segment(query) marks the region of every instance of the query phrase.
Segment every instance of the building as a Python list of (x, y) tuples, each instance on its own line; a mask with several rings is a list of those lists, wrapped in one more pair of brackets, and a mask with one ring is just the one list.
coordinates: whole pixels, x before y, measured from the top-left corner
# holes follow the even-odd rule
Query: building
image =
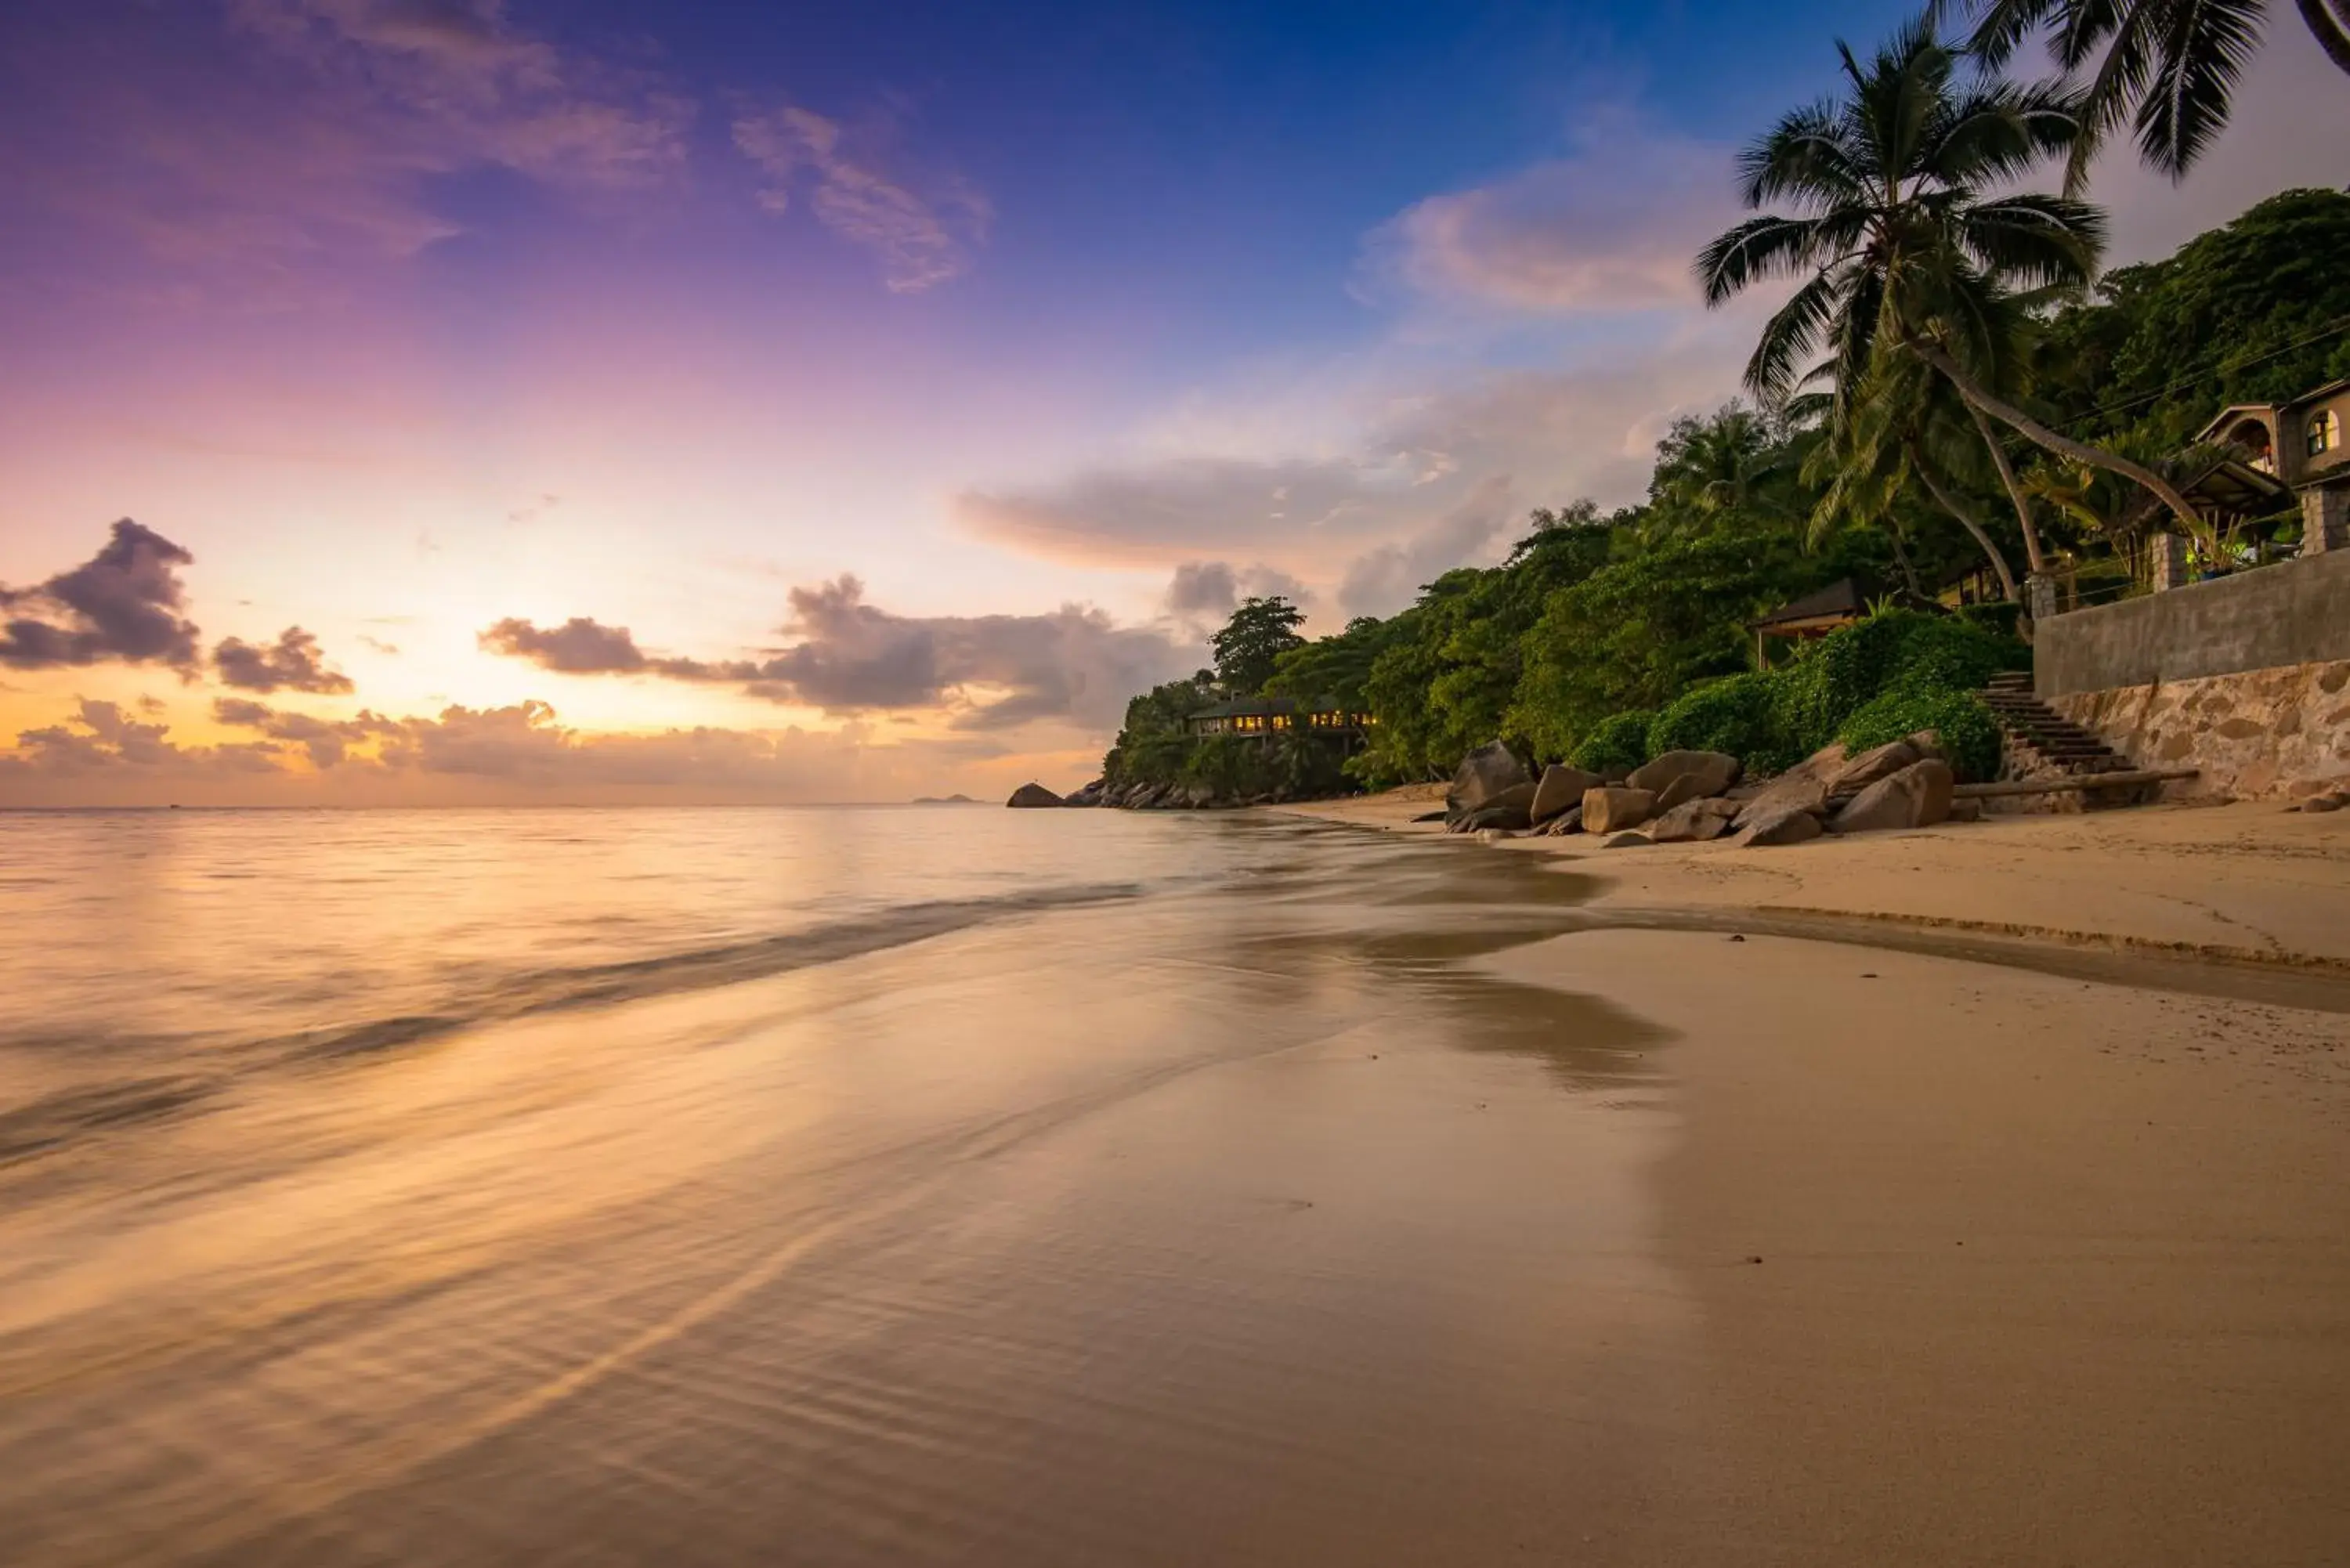
[(2284, 403), (2241, 404), (2225, 409), (2199, 433), (2198, 441), (2232, 449), (2243, 470), (2280, 483), (2299, 496), (2303, 525), (2303, 555), (2350, 547), (2350, 445), (2345, 445), (2345, 427), (2350, 427), (2350, 379), (2324, 385)]
[(1305, 710), (1290, 700), (1260, 698), (1225, 701), (1194, 712), (1186, 720), (1188, 731), (1194, 735), (1235, 734), (1267, 735), (1295, 731), (1335, 735), (1357, 735), (1376, 724), (1375, 715), (1336, 710)]

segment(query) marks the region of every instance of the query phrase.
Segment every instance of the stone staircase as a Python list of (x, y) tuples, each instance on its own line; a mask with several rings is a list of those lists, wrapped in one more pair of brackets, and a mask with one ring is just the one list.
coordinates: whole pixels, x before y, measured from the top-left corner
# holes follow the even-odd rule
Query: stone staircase
[(2053, 772), (2080, 776), (2132, 771), (2136, 764), (2035, 697), (2030, 672), (2016, 671), (1995, 675), (1980, 694), (2007, 737), (2008, 774), (2021, 779)]

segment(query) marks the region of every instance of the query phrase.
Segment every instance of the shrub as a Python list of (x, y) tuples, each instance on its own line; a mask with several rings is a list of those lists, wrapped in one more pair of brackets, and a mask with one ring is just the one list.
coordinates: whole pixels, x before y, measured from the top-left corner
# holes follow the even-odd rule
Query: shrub
[(1679, 749), (1724, 753), (1739, 757), (1750, 773), (1773, 774), (1801, 759), (1804, 753), (1789, 737), (1783, 722), (1780, 677), (1773, 672), (1752, 672), (1711, 681), (1689, 691), (1659, 713), (1648, 731), (1647, 745), (1650, 756)]
[(1971, 691), (1911, 687), (1886, 692), (1862, 706), (1845, 723), (1837, 738), (1856, 753), (1896, 741), (1927, 729), (1935, 732), (1960, 782), (1985, 782), (1996, 775), (2002, 753), (2002, 735), (1989, 708)]
[(2016, 639), (2022, 607), (2013, 600), (1960, 606), (1956, 614), (1961, 621), (1980, 628), (2005, 639)]
[(1600, 774), (1638, 767), (1649, 758), (1648, 735), (1657, 715), (1645, 710), (1616, 713), (1596, 724), (1576, 746), (1568, 760), (1575, 767)]
[(1779, 671), (1779, 724), (1791, 751), (1804, 755), (1842, 737), (1846, 724), (1866, 706), (1889, 693), (1971, 693), (1996, 673), (2025, 663), (2029, 653), (2017, 640), (1963, 618), (1897, 609), (1879, 612), (1836, 632), (1802, 651), (1792, 664)]

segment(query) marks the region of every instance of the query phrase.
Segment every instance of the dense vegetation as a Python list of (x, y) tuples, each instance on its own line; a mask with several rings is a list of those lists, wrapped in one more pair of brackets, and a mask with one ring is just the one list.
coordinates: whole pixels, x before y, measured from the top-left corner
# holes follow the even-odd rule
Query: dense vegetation
[[(1447, 571), (1399, 613), (1305, 641), (1285, 601), (1250, 601), (1216, 642), (1219, 669), (1135, 698), (1107, 769), (1112, 780), (1209, 784), (1232, 794), (1314, 793), (1349, 779), (1366, 786), (1445, 776), (1467, 751), (1500, 736), (1533, 762), (1566, 759), (1606, 772), (1679, 746), (1731, 751), (1755, 771), (1778, 770), (1833, 740), (1861, 747), (1932, 728), (1970, 778), (1996, 769), (1999, 734), (1974, 692), (1991, 673), (2028, 661), (2013, 602), (1950, 611), (1933, 601), (1970, 573), (2013, 596), (2028, 573), (2128, 584), (2145, 532), (2176, 524), (2193, 434), (2225, 403), (2281, 400), (2350, 371), (2350, 194), (2303, 190), (2273, 197), (2162, 261), (2096, 275), (2103, 218), (2077, 198), (2013, 193), (2015, 180), (2101, 132), (2094, 94), (1969, 75), (1960, 57), (1913, 25), (1867, 61), (1848, 56), (1848, 96), (1790, 116), (1746, 156), (1746, 197), (1760, 213), (1708, 248), (1699, 274), (1718, 298), (1773, 275), (1802, 280), (1749, 366), (1754, 400), (1673, 427), (1641, 504), (1605, 514), (1588, 502), (1538, 512), (1501, 565)], [(1375, 714), (1378, 722), (1350, 756), (1324, 737), (1190, 739), (1183, 716), (1226, 697), (1262, 695)], [(1762, 613), (1848, 576), (1877, 584), (1889, 602), (1857, 625), (1806, 647), (1757, 650), (1747, 626)], [(2204, 535), (2203, 559), (2224, 567), (2231, 542)]]

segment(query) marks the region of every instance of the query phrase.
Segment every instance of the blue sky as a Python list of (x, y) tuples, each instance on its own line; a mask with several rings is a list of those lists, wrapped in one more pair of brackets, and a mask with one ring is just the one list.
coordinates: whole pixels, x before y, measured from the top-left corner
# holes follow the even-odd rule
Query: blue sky
[[(190, 649), (303, 629), (334, 675), (240, 696), (177, 652), (0, 670), (0, 734), (51, 736), (0, 751), (0, 798), (532, 799), (669, 788), (697, 798), (854, 798), (1074, 776), (1096, 756), (1129, 691), (1199, 662), (1201, 635), (1237, 593), (1290, 591), (1322, 625), (1396, 607), (1446, 566), (1494, 558), (1532, 506), (1636, 498), (1665, 427), (1730, 397), (1765, 299), (1707, 314), (1687, 278), (1690, 253), (1731, 220), (1735, 145), (1832, 83), (1837, 35), (1868, 45), (1907, 15), (1902, 5), (764, 5), (577, 0), (36, 0), (0, 17), (0, 586), (41, 585), (96, 561), (125, 515), (189, 558), (162, 573)], [(2237, 126), (2193, 180), (2176, 191), (2123, 161), (2097, 173), (2124, 260), (2158, 253), (2286, 184), (2334, 181), (2349, 94), (2289, 29), (2256, 65)], [(568, 641), (486, 638), (487, 628), (573, 624)], [(706, 672), (779, 662), (789, 678), (717, 680)], [(296, 737), (342, 725), (345, 754)]]

